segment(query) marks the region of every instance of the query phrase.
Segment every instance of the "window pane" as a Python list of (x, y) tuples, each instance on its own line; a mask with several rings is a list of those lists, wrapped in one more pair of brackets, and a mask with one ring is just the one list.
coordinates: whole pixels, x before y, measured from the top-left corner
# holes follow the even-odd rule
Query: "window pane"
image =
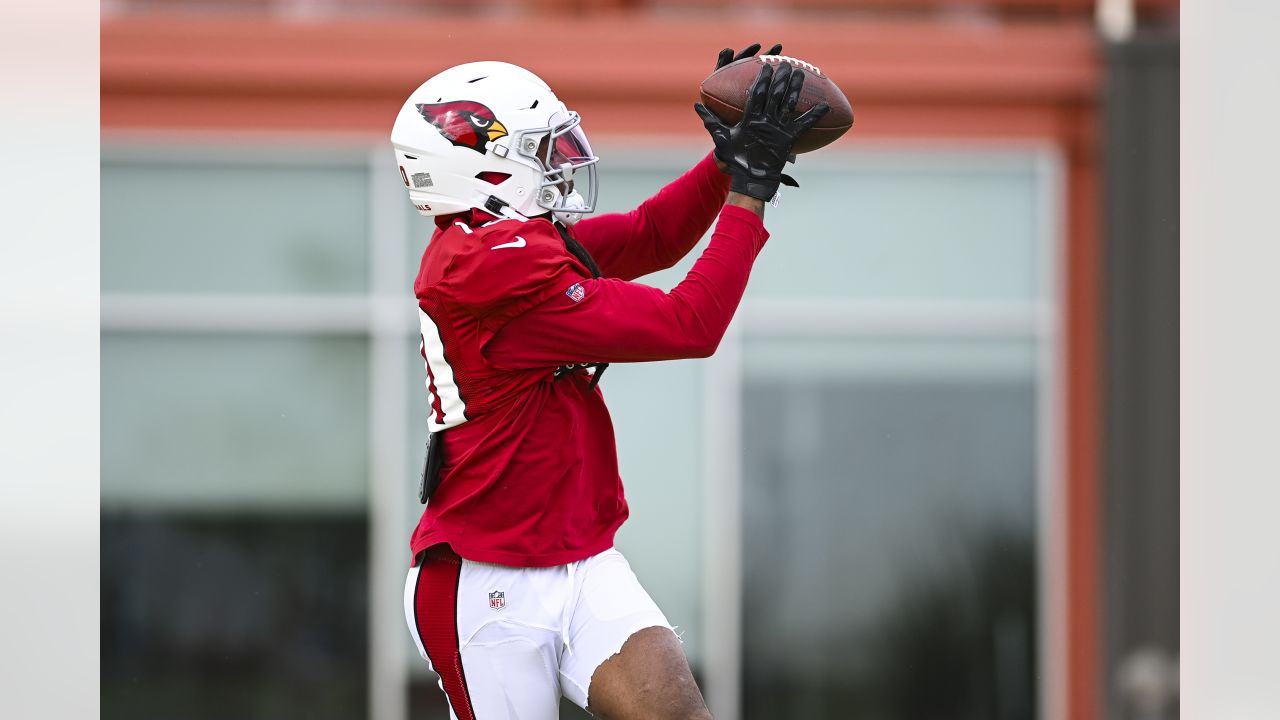
[(298, 516), (293, 514), (242, 516), (143, 515), (107, 513), (102, 517), (101, 596), (102, 718), (185, 718), (191, 720), (254, 719), (272, 720), (364, 717), (367, 710), (368, 524), (363, 515)]
[(617, 534), (617, 546), (627, 557), (642, 584), (671, 621), (683, 632), (684, 649), (696, 672), (702, 664), (701, 588), (703, 548), (701, 362), (684, 361), (612, 365), (599, 384), (608, 403), (615, 428), (620, 470), (632, 515)]
[[(864, 300), (1021, 302), (1041, 299), (1046, 290), (1041, 283), (1046, 255), (1051, 175), (1043, 151), (973, 151), (846, 150), (801, 157), (793, 172), (803, 189), (784, 188), (780, 207), (767, 209), (766, 224), (772, 237), (755, 266), (748, 291), (749, 298), (819, 297)], [(696, 151), (645, 158), (621, 148), (601, 150), (601, 204), (603, 211), (630, 210), (686, 169), (698, 156)], [(662, 272), (651, 283), (666, 288), (680, 280), (694, 259), (690, 257), (679, 270)]]
[(1038, 286), (1040, 245), (1046, 241), (1042, 227), (1045, 209), (1038, 205), (1045, 178), (1037, 172), (1039, 153), (949, 153), (865, 152), (801, 159), (795, 171), (804, 189), (785, 188), (782, 204), (766, 214), (773, 237), (752, 277), (752, 292), (759, 297), (799, 295), (868, 299), (1020, 301), (1038, 297), (1044, 290)]
[[(747, 718), (1030, 718), (1035, 708), (1035, 565), (1036, 409), (1033, 373), (1016, 358), (1031, 358), (1028, 343), (989, 348), (988, 372), (978, 373), (977, 342), (959, 343), (955, 353), (946, 352), (945, 343), (835, 342), (828, 350), (848, 371), (809, 372), (802, 356), (767, 373), (758, 357), (750, 361), (744, 400), (744, 706)], [(954, 373), (945, 370), (953, 355), (969, 356), (970, 370)], [(932, 356), (936, 371), (927, 373), (923, 358)], [(884, 361), (897, 355), (901, 365)]]
[(220, 509), (237, 508), (258, 512), (273, 508), (352, 508), (366, 502), (368, 466), (368, 366), (365, 339), (356, 337), (154, 335), (111, 332), (102, 337), (102, 500), (104, 507)]
[(193, 161), (189, 164), (109, 158), (102, 160), (102, 292), (107, 293), (207, 293), (362, 292), (368, 285), (367, 171), (359, 165), (323, 165), (312, 162), (293, 166), (262, 164)]

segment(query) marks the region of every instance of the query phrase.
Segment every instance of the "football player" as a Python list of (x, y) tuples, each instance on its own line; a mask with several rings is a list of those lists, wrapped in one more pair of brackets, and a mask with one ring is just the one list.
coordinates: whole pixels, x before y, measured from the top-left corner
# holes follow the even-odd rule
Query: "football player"
[[(701, 105), (695, 107), (713, 138), (714, 152), (630, 213), (594, 216), (597, 159), (575, 114), (533, 73), (502, 62), (477, 62), (446, 69), (416, 89), (400, 111), (391, 136), (397, 164), (413, 205), (437, 224), (415, 281), (429, 400), (430, 444), (421, 495), (427, 506), (411, 539), (412, 563), (405, 589), (406, 619), (419, 649), (437, 674), (455, 719), (556, 718), (561, 694), (599, 717), (648, 719), (710, 717), (672, 627), (613, 545), (615, 532), (629, 515), (617, 464), (613, 427), (598, 384), (608, 363), (705, 357), (714, 352), (742, 296), (753, 262), (765, 243), (764, 206), (776, 193), (795, 140), (827, 111), (822, 104), (799, 116), (794, 112), (804, 73), (786, 64), (761, 66), (740, 122), (730, 127)], [(685, 279), (668, 293), (633, 280), (675, 264), (715, 222), (713, 237)], [(756, 44), (738, 54), (722, 51), (716, 67), (759, 51)]]

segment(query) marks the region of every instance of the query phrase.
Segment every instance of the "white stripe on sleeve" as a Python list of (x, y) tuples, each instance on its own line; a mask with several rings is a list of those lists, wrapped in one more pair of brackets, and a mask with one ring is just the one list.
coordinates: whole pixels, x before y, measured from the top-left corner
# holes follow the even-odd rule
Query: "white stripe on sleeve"
[(421, 329), (426, 360), (430, 375), (426, 383), (430, 392), (432, 379), (443, 417), (443, 422), (439, 422), (434, 411), (429, 413), (429, 431), (436, 432), (456, 426), (466, 421), (465, 411), (466, 407), (458, 389), (453, 370), (445, 356), (445, 350), (438, 327), (426, 312), (419, 308)]

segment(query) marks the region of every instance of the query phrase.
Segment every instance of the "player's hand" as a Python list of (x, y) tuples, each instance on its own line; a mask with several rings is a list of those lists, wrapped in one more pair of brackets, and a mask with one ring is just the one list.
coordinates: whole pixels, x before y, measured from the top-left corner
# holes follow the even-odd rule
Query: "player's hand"
[[(784, 177), (783, 170), (787, 161), (794, 158), (792, 147), (797, 137), (812, 127), (831, 108), (823, 102), (798, 115), (794, 111), (804, 80), (804, 71), (787, 63), (771, 64), (765, 63), (749, 90), (743, 116), (737, 125), (729, 126), (700, 102), (694, 107), (714, 141), (716, 157), (728, 165), (732, 191), (767, 201), (773, 198)], [(798, 186), (793, 179), (787, 178), (789, 185)]]
[[(755, 43), (735, 54), (731, 48), (725, 48), (719, 53), (715, 69), (718, 70), (735, 61), (754, 56), (760, 50), (761, 46), (759, 43)], [(779, 55), (782, 50), (782, 44), (776, 44), (764, 55)]]
[[(716, 63), (715, 70), (719, 70), (732, 62), (756, 55), (762, 46), (758, 43), (754, 43), (735, 54), (731, 48), (725, 48), (720, 51)], [(715, 161), (719, 169), (725, 174), (729, 174), (729, 166), (727, 160), (722, 159), (717, 151), (715, 155)], [(798, 183), (788, 175), (782, 174), (782, 184), (795, 187), (799, 187)], [(782, 51), (782, 44), (778, 43), (773, 45), (765, 55), (779, 55)]]

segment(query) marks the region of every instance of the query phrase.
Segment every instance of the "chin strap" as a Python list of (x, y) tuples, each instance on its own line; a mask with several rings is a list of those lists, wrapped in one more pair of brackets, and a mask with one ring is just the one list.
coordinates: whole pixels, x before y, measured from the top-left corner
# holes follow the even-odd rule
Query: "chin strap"
[(490, 194), (480, 209), (498, 218), (513, 219), (523, 221), (529, 220), (530, 218), (518, 212), (510, 206), (510, 204)]
[[(562, 238), (569, 253), (585, 265), (591, 273), (593, 278), (601, 278), (601, 273), (597, 264), (585, 247), (570, 235), (564, 225), (555, 221), (554, 225)], [(599, 382), (604, 371), (610, 363), (589, 363), (581, 366), (594, 368), (590, 388), (594, 389)]]
[(562, 208), (558, 210), (552, 211), (553, 217), (566, 227), (570, 227), (577, 223), (582, 217), (582, 211), (586, 206), (585, 200), (576, 190), (571, 192), (563, 198)]

